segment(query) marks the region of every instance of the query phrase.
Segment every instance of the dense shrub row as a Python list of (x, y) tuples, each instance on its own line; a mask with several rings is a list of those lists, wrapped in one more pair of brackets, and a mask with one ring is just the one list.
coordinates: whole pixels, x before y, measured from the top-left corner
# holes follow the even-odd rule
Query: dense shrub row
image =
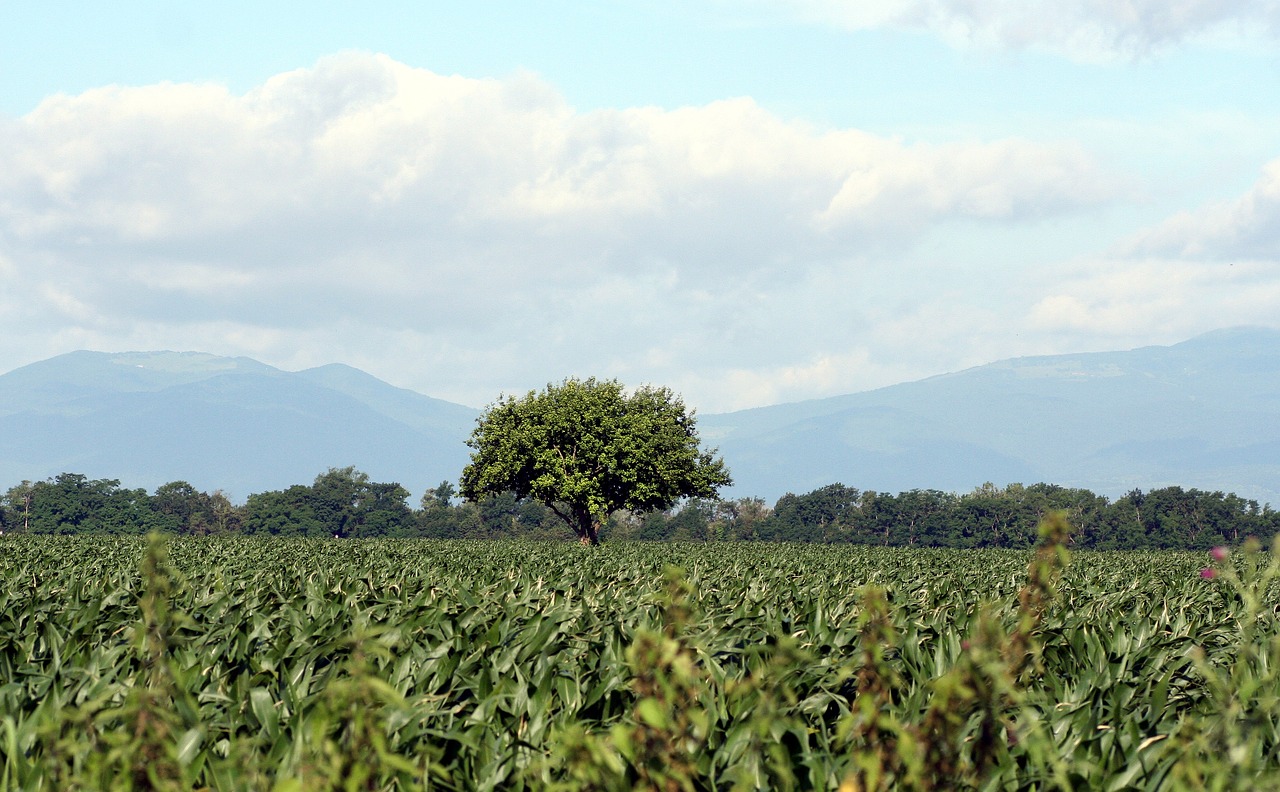
[[(1137, 489), (1113, 501), (1087, 490), (1046, 484), (996, 486), (988, 484), (963, 494), (917, 489), (893, 495), (833, 484), (802, 495), (786, 494), (771, 507), (763, 499), (693, 500), (667, 512), (614, 515), (604, 533), (605, 538), (698, 541), (780, 541), (953, 548), (1025, 548), (1034, 545), (1038, 521), (1050, 511), (1064, 511), (1074, 528), (1073, 547), (1091, 549), (1205, 549), (1257, 536), (1265, 541), (1280, 530), (1280, 512), (1233, 494), (1169, 487), (1143, 492)], [(0, 530), (46, 534), (137, 534), (153, 530), (184, 534), (234, 533), (248, 535), (361, 538), (567, 539), (574, 534), (545, 505), (506, 493), (473, 503), (457, 500), (454, 487), (446, 481), (424, 495), (416, 509), (407, 504), (409, 493), (397, 483), (378, 483), (351, 467), (323, 472), (313, 483), (250, 495), (244, 504), (233, 504), (222, 492), (204, 493), (184, 481), (165, 484), (152, 493), (122, 487), (116, 479), (91, 480), (80, 474), (62, 474), (50, 480), (14, 486), (0, 502)]]

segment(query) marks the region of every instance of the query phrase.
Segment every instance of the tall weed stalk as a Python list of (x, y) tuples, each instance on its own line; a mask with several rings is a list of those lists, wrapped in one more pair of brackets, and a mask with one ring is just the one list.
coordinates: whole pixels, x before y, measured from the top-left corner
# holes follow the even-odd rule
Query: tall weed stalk
[(172, 600), (183, 581), (169, 560), (166, 541), (156, 534), (148, 538), (140, 568), (139, 620), (132, 628), (131, 650), (134, 670), (126, 683), (122, 700), (108, 692), (77, 707), (58, 708), (47, 713), (41, 732), (43, 762), (41, 772), (53, 789), (89, 788), (107, 790), (192, 790), (200, 768), (198, 759), (204, 737), (197, 706), (184, 685), (183, 674), (171, 655), (187, 617), (172, 607)]
[(1218, 587), (1228, 600), (1235, 600), (1240, 613), (1226, 650), (1211, 655), (1200, 645), (1190, 650), (1193, 666), (1204, 685), (1207, 706), (1182, 722), (1169, 747), (1179, 757), (1172, 770), (1176, 788), (1215, 790), (1255, 789), (1280, 789), (1280, 608), (1277, 604), (1277, 582), (1280, 577), (1280, 535), (1276, 536), (1268, 554), (1254, 537), (1247, 540), (1237, 553), (1216, 547), (1212, 552), (1212, 564), (1201, 573), (1208, 585)]

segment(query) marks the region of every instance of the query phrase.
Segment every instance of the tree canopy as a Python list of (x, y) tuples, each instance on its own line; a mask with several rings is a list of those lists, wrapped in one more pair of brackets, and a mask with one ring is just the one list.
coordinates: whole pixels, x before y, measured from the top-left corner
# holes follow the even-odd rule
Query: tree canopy
[[(1088, 490), (1045, 483), (996, 485), (988, 483), (966, 493), (919, 489), (897, 493), (866, 491), (836, 483), (802, 494), (786, 493), (772, 507), (760, 498), (688, 498), (663, 511), (616, 511), (599, 530), (599, 536), (628, 540), (819, 542), (954, 548), (1030, 548), (1037, 541), (1037, 524), (1048, 511), (1063, 511), (1076, 530), (1071, 539), (1072, 548), (1092, 550), (1204, 550), (1221, 545), (1237, 545), (1252, 535), (1267, 544), (1280, 529), (1280, 510), (1230, 493), (1172, 486), (1144, 492), (1136, 489), (1113, 501)], [(351, 467), (329, 469), (311, 484), (250, 495), (245, 505), (234, 505), (223, 491), (203, 492), (184, 480), (159, 485), (153, 494), (120, 486), (118, 479), (89, 479), (84, 474), (64, 473), (44, 481), (24, 481), (0, 494), (0, 533), (77, 534), (138, 534), (154, 530), (194, 535), (211, 534), (372, 538), (485, 539), (556, 539), (564, 537), (564, 520), (543, 502), (508, 490), (485, 495), (478, 500), (457, 501), (454, 485), (446, 480), (423, 495), (420, 510), (409, 509), (405, 487), (375, 481)]]
[(414, 515), (405, 502), (409, 494), (399, 483), (374, 483), (367, 474), (349, 466), (344, 468), (332, 468), (317, 476), (312, 486), (294, 485), (285, 490), (259, 493), (250, 496), (245, 506), (243, 532), (259, 534), (364, 538), (411, 535)]
[(683, 498), (715, 498), (718, 488), (732, 484), (723, 460), (700, 448), (695, 415), (670, 388), (643, 386), (628, 394), (617, 380), (569, 379), (520, 398), (507, 395), (488, 407), (467, 443), (473, 450), (471, 461), (462, 472), (460, 494), (469, 500), (478, 501), (484, 496), (510, 492), (542, 502), (569, 525), (584, 543), (598, 544), (600, 527), (617, 510), (640, 512), (668, 509)]

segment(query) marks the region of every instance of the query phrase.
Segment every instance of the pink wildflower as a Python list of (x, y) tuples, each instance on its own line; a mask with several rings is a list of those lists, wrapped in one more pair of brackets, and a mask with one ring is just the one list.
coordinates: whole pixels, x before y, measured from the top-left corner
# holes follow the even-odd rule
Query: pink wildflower
[(1204, 579), (1212, 579), (1216, 577), (1217, 573), (1213, 568), (1205, 568), (1201, 570), (1200, 576)]
[(1217, 546), (1210, 551), (1210, 555), (1215, 562), (1221, 563), (1227, 560), (1228, 556), (1228, 552), (1226, 548), (1221, 546)]

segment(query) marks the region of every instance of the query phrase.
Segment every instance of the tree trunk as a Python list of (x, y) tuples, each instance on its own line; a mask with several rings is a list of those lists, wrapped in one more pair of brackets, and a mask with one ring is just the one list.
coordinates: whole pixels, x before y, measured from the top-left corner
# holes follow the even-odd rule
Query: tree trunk
[(599, 524), (593, 519), (589, 517), (578, 524), (577, 531), (580, 543), (585, 546), (597, 546), (600, 544), (599, 535)]
[(574, 509), (575, 524), (574, 528), (582, 545), (587, 546), (596, 546), (600, 545), (599, 536), (599, 524), (593, 515), (585, 509)]

